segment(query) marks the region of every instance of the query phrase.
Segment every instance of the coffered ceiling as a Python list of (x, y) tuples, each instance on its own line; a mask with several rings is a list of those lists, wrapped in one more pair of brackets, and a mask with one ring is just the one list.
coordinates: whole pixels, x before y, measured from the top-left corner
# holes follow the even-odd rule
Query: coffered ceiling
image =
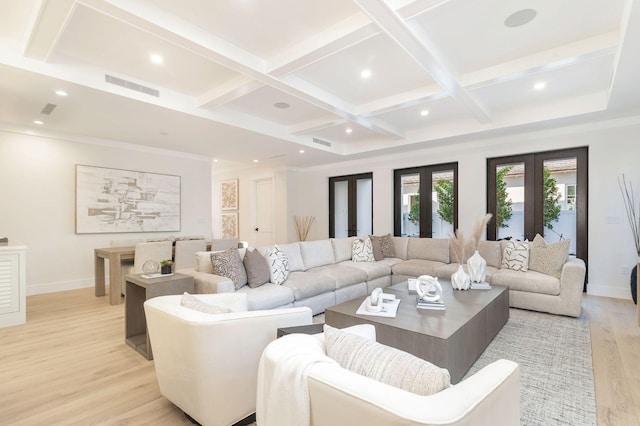
[[(638, 0), (303, 0), (3, 0), (0, 4), (0, 127), (19, 131), (115, 141), (156, 147), (215, 158), (222, 162), (299, 167), (465, 140), (491, 134), (609, 119), (640, 114), (640, 54), (640, 5)], [(49, 115), (40, 112), (47, 103), (57, 105)], [(153, 63), (150, 55), (160, 55), (162, 63)], [(64, 90), (68, 96), (55, 95), (55, 90)]]

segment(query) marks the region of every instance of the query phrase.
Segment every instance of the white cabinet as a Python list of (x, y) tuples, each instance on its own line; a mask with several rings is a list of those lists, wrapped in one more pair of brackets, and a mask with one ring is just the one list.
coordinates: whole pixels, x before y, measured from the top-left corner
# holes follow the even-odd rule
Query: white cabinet
[(26, 323), (26, 246), (0, 246), (0, 327), (7, 327)]

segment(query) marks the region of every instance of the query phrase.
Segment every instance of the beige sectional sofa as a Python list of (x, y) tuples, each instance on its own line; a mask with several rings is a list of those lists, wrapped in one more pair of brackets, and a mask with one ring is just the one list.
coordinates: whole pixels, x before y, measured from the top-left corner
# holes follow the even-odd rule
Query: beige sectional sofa
[[(196, 293), (246, 292), (250, 310), (305, 306), (311, 308), (314, 314), (322, 313), (327, 307), (366, 295), (377, 287), (384, 287), (426, 274), (448, 280), (453, 272), (458, 269), (458, 264), (451, 262), (449, 239), (391, 237), (396, 257), (389, 257), (373, 262), (356, 262), (352, 260), (353, 237), (291, 243), (277, 245), (288, 258), (290, 275), (282, 285), (267, 283), (255, 288), (246, 285), (236, 290), (232, 281), (228, 278), (215, 275), (210, 257), (211, 252), (198, 252), (196, 268), (180, 271), (194, 276)], [(478, 248), (479, 253), (487, 262), (487, 283), (510, 287), (510, 305), (514, 307), (570, 316), (579, 316), (581, 311), (581, 298), (586, 267), (582, 260), (571, 257), (564, 262), (559, 278), (531, 270), (524, 272), (501, 268), (501, 260), (506, 242), (481, 241)], [(259, 247), (258, 251), (265, 256), (270, 247)], [(247, 249), (238, 249), (242, 258)]]

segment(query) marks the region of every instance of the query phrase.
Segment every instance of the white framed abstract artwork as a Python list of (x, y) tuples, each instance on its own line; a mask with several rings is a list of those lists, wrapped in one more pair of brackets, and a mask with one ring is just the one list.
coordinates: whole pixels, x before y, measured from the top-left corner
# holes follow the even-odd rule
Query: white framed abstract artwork
[(226, 211), (234, 210), (238, 210), (238, 179), (233, 179), (229, 180), (221, 181), (221, 210)]
[(139, 232), (175, 232), (181, 229), (181, 177), (179, 176), (83, 165), (76, 165), (76, 234)]
[(222, 212), (221, 216), (222, 238), (225, 239), (234, 238), (238, 238), (238, 212)]

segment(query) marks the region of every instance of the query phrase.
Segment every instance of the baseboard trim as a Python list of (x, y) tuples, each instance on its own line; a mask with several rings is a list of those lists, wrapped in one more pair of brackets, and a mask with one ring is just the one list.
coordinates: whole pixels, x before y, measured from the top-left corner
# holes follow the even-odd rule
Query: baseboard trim
[(606, 285), (588, 284), (587, 287), (587, 294), (596, 296), (600, 296), (614, 298), (631, 300), (631, 293), (629, 288), (621, 287), (615, 287)]
[[(28, 285), (26, 287), (26, 296), (59, 292), (84, 288), (94, 287), (96, 281), (92, 278), (82, 280), (66, 281), (47, 283)], [(107, 294), (108, 292), (108, 284), (107, 286)]]

